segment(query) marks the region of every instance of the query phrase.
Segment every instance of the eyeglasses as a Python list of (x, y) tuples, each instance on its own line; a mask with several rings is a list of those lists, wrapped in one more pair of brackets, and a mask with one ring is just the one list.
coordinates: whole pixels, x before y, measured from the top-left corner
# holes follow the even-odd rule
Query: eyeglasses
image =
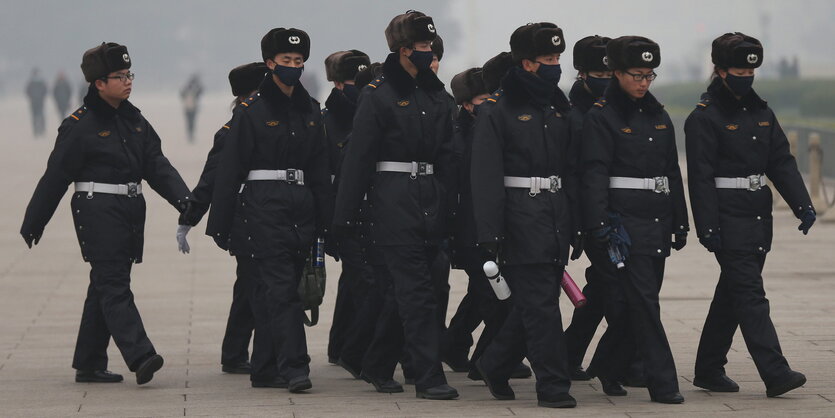
[(650, 82), (656, 79), (658, 75), (654, 72), (648, 74), (636, 73), (631, 73), (627, 71), (623, 71), (624, 73), (629, 75), (632, 76), (633, 80), (637, 82), (640, 82), (644, 80), (650, 81)]
[(118, 75), (119, 76), (110, 76), (102, 77), (102, 79), (117, 79), (124, 83), (128, 80), (134, 80), (135, 76), (135, 74), (131, 72), (126, 73)]

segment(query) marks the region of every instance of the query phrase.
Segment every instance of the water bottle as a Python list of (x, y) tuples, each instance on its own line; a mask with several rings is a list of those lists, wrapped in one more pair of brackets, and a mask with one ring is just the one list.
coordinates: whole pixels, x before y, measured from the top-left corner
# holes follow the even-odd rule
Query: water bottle
[(507, 285), (505, 280), (502, 276), (497, 265), (494, 261), (487, 261), (483, 266), (483, 270), (488, 279), (493, 290), (499, 300), (505, 300), (510, 297), (511, 291)]
[(587, 299), (577, 285), (573, 280), (567, 271), (564, 270), (563, 279), (562, 277), (561, 286), (564, 292), (567, 296), (575, 308), (581, 308), (587, 304)]
[(316, 239), (314, 247), (312, 263), (312, 267), (317, 268), (324, 268), (325, 264), (325, 243), (324, 238), (320, 237)]
[(610, 243), (608, 246), (608, 254), (612, 263), (615, 264), (618, 269), (621, 269), (625, 267), (624, 263), (624, 259), (622, 255), (617, 246)]

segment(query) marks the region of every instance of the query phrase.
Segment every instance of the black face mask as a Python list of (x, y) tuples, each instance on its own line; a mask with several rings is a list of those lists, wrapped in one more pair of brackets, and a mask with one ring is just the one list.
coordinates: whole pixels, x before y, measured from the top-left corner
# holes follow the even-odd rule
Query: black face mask
[(434, 58), (432, 51), (423, 51), (413, 50), (412, 54), (409, 57), (409, 59), (415, 66), (419, 71), (429, 70), (431, 65)]
[(560, 64), (552, 65), (541, 63), (536, 73), (544, 80), (555, 85), (558, 83), (561, 77), (561, 68)]
[(589, 89), (594, 97), (598, 98), (602, 97), (605, 91), (611, 80), (611, 78), (601, 78), (595, 77), (588, 75), (584, 81), (586, 85)]
[(360, 93), (360, 90), (354, 85), (348, 84), (344, 84), (342, 91), (343, 93), (350, 102), (356, 103)]
[(282, 83), (288, 86), (295, 86), (299, 81), (305, 67), (292, 67), (284, 66), (277, 64), (273, 70), (273, 74), (277, 76)]
[(728, 73), (725, 79), (725, 82), (729, 89), (736, 95), (740, 97), (744, 97), (751, 91), (754, 80), (754, 76), (736, 76)]

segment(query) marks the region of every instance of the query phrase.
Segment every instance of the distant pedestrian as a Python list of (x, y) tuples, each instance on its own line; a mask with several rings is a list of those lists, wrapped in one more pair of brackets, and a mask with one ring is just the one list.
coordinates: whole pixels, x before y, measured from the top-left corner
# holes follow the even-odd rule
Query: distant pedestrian
[(40, 76), (38, 68), (33, 68), (28, 84), (27, 82), (25, 91), (30, 103), (31, 111), (32, 115), (33, 133), (36, 137), (43, 136), (45, 129), (44, 106), (47, 93), (47, 87), (46, 83)]
[(59, 116), (62, 119), (66, 117), (69, 110), (72, 91), (71, 85), (63, 72), (59, 72), (52, 90), (53, 97), (55, 101)]
[(185, 86), (181, 91), (181, 97), (183, 102), (183, 106), (185, 114), (187, 135), (189, 142), (193, 142), (194, 138), (194, 133), (196, 118), (199, 106), (199, 99), (203, 91), (203, 87), (198, 74), (193, 74)]

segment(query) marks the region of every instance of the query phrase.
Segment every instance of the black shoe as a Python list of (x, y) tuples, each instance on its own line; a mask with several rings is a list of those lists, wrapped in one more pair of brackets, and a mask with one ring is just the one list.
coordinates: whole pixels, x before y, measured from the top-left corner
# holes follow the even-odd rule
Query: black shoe
[(162, 367), (164, 363), (162, 356), (155, 354), (142, 362), (135, 372), (137, 385), (141, 385), (147, 383), (152, 380), (154, 373)]
[(377, 378), (367, 376), (363, 376), (363, 379), (372, 384), (375, 388), (377, 392), (382, 393), (400, 393), (404, 392), (403, 386), (400, 383), (393, 379)]
[(693, 385), (713, 392), (739, 392), (739, 388), (738, 384), (723, 373), (723, 374), (712, 377), (695, 377), (693, 381)]
[(328, 356), (328, 363), (330, 364), (337, 365), (339, 360), (339, 358), (337, 357)]
[(807, 380), (805, 376), (802, 373), (794, 371), (790, 371), (786, 377), (782, 379), (777, 383), (772, 385), (767, 385), (767, 397), (776, 397), (799, 387), (805, 384)]
[(107, 370), (76, 370), (75, 382), (82, 383), (116, 383), (124, 381), (122, 375), (113, 373)]
[(354, 379), (362, 379), (360, 369), (356, 369), (340, 358), (341, 359), (338, 359), (336, 364), (340, 366), (351, 374)]
[(537, 395), (538, 402), (538, 406), (542, 407), (555, 408), (572, 408), (576, 407), (577, 403), (575, 399), (570, 394), (566, 393), (562, 393), (550, 396), (545, 396)]
[(308, 390), (312, 388), (312, 383), (307, 375), (302, 375), (290, 379), (288, 383), (288, 388), (289, 392), (294, 393), (299, 393)]
[(468, 379), (476, 381), (483, 381), (483, 378), (481, 374), (475, 366), (476, 365), (472, 364), (468, 373), (467, 376)]
[(469, 369), (469, 362), (466, 355), (465, 353), (463, 356), (453, 355), (443, 355), (442, 362), (446, 364), (453, 372), (467, 372)]
[(268, 381), (251, 381), (251, 386), (254, 388), (287, 388), (288, 384), (287, 380), (282, 377), (276, 377), (275, 379)]
[(225, 365), (227, 364), (222, 365), (222, 372), (230, 374), (251, 374), (251, 364), (247, 361), (241, 363), (230, 365)]
[(577, 381), (589, 381), (592, 377), (580, 366), (575, 367), (570, 373), (570, 380)]
[(628, 393), (624, 388), (618, 381), (601, 377), (597, 377), (600, 381), (604, 393), (610, 396), (626, 396)]
[(481, 359), (478, 359), (475, 363), (476, 370), (478, 371), (493, 397), (498, 400), (515, 400), (515, 394), (511, 387), (507, 381), (499, 382), (492, 381), (485, 372), (481, 364)]
[(525, 363), (520, 363), (513, 371), (510, 377), (513, 379), (522, 379), (531, 378), (532, 374), (531, 368), (524, 364)]
[(446, 384), (442, 384), (425, 390), (416, 392), (416, 397), (419, 398), (431, 400), (449, 400), (458, 398), (459, 394), (456, 389)]
[(645, 376), (641, 374), (637, 375), (628, 376), (623, 379), (622, 383), (624, 386), (631, 387), (643, 388), (647, 387), (647, 384)]
[(683, 396), (678, 392), (674, 392), (669, 394), (661, 396), (651, 396), (651, 401), (654, 402), (666, 404), (682, 404), (685, 400)]

